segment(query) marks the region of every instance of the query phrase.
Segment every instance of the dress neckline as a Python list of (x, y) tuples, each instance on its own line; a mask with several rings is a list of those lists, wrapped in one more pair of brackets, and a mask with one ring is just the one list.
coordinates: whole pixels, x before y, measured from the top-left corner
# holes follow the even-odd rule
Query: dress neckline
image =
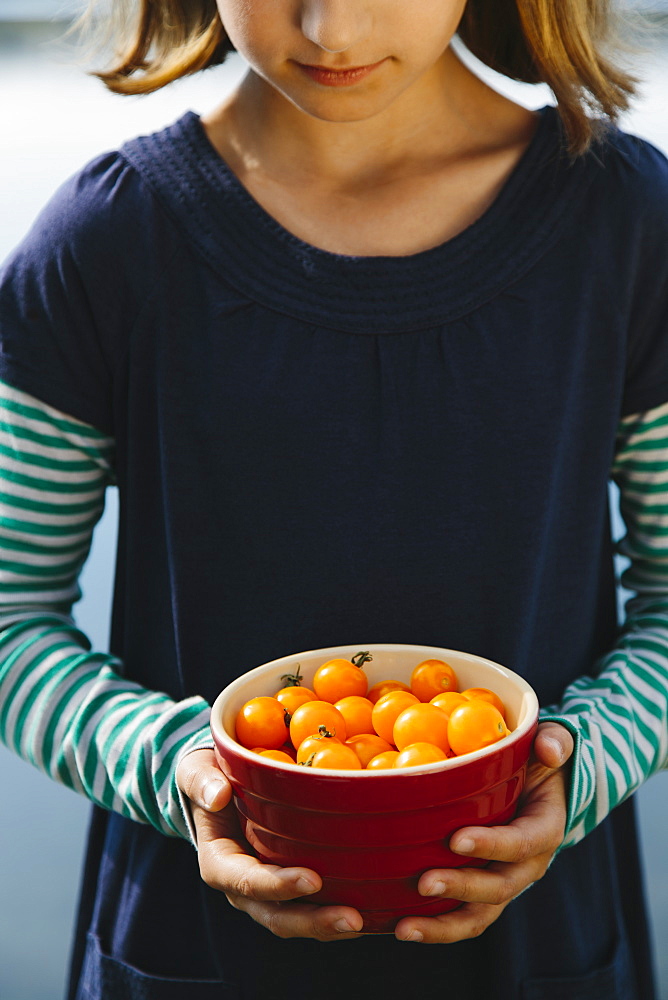
[(586, 156), (573, 161), (567, 157), (560, 119), (555, 107), (547, 106), (539, 110), (539, 120), (529, 144), (493, 202), (475, 222), (442, 244), (406, 256), (358, 256), (339, 254), (311, 245), (285, 228), (257, 202), (213, 146), (198, 115), (190, 111), (164, 130), (124, 144), (121, 154), (141, 173), (165, 208), (220, 277), (259, 304), (313, 324), (358, 333), (398, 333), (436, 326), (465, 315), (518, 279), (555, 240), (564, 216), (565, 203), (584, 188)]

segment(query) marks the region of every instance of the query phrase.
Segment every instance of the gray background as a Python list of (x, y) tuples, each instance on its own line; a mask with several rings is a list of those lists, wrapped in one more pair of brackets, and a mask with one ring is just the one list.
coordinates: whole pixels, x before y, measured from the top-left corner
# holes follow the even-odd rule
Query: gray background
[[(119, 98), (109, 94), (74, 63), (67, 49), (51, 40), (61, 34), (63, 25), (45, 23), (44, 18), (75, 7), (78, 0), (0, 0), (0, 260), (15, 245), (58, 184), (99, 152), (116, 146), (129, 136), (167, 125), (189, 107), (201, 113), (213, 107), (244, 72), (240, 58), (146, 98)], [(87, 803), (0, 748), (0, 1000), (62, 1000), (88, 811)], [(661, 985), (661, 1000), (668, 1000), (668, 874), (664, 832), (668, 827), (668, 777), (664, 772), (652, 779), (637, 795), (641, 814), (644, 854)], [(106, 648), (113, 570), (117, 505), (115, 491), (110, 491), (105, 512), (83, 578), (84, 596), (77, 609), (78, 622), (98, 648)], [(668, 42), (664, 41), (633, 57), (639, 74), (646, 80), (641, 99), (624, 125), (668, 151)], [(551, 100), (545, 89), (510, 84), (481, 69), (490, 81), (528, 106), (537, 107)]]

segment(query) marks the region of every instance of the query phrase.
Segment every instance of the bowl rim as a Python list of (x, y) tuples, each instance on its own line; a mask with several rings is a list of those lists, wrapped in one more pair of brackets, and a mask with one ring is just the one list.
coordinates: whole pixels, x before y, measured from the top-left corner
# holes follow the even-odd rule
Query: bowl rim
[(506, 737), (484, 748), (438, 762), (395, 769), (366, 770), (334, 769), (317, 769), (317, 779), (349, 780), (353, 777), (358, 780), (397, 778), (402, 775), (426, 774), (452, 770), (493, 754), (523, 739), (535, 726), (539, 712), (539, 702), (535, 691), (526, 679), (509, 668), (486, 657), (460, 650), (450, 648), (398, 643), (367, 643), (359, 644), (348, 643), (298, 652), (264, 663), (244, 673), (229, 683), (214, 700), (211, 710), (210, 727), (215, 742), (251, 763), (267, 770), (279, 770), (293, 775), (307, 770), (293, 763), (286, 763), (262, 757), (233, 739), (222, 724), (223, 708), (227, 702), (257, 672), (258, 679), (272, 669), (295, 664), (295, 660), (316, 654), (323, 654), (323, 661), (339, 656), (352, 649), (382, 652), (400, 652), (417, 651), (426, 658), (438, 652), (443, 659), (449, 654), (491, 667), (516, 684), (528, 702), (524, 720)]

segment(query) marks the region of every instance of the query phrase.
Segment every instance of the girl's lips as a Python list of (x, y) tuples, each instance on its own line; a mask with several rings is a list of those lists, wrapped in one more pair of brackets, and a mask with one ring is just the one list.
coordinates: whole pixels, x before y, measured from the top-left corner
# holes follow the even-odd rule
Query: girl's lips
[(370, 74), (386, 60), (382, 60), (374, 64), (337, 70), (297, 63), (300, 69), (316, 82), (325, 86), (339, 87), (352, 85)]

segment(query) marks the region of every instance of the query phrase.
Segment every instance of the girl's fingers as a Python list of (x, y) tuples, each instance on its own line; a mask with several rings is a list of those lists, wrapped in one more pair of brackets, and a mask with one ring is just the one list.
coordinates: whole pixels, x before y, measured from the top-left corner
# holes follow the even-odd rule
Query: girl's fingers
[(474, 827), (461, 829), (450, 840), (450, 849), (458, 854), (490, 861), (517, 863), (549, 852), (551, 854), (556, 851), (563, 837), (564, 824), (532, 824), (526, 819), (520, 819), (505, 827)]
[(297, 901), (316, 893), (323, 885), (317, 872), (301, 867), (285, 868), (263, 863), (248, 853), (249, 848), (241, 835), (235, 810), (231, 806), (220, 813), (212, 814), (194, 807), (193, 811), (198, 830), (200, 872), (205, 882), (213, 888), (224, 893), (235, 908), (245, 912), (276, 935), (284, 938), (309, 937), (324, 941), (356, 936), (362, 928), (363, 920), (358, 911), (348, 907), (318, 906)]
[(235, 808), (231, 805), (217, 813), (193, 804), (192, 811), (198, 838), (198, 859), (202, 878), (211, 887), (225, 894), (232, 906), (246, 913), (277, 936), (284, 938), (306, 937), (324, 941), (356, 937), (364, 926), (361, 914), (353, 908), (314, 905), (295, 901), (313, 894), (323, 886), (317, 872), (304, 868), (284, 868), (263, 863), (249, 853), (250, 849), (243, 837)]
[(190, 752), (182, 758), (177, 767), (176, 778), (178, 786), (193, 803), (202, 808), (214, 812), (221, 810), (229, 803), (232, 796), (231, 786), (217, 764), (214, 752), (206, 748)]
[(533, 858), (520, 864), (510, 865), (494, 863), (485, 869), (461, 868), (462, 869), (433, 870), (423, 875), (419, 883), (419, 891), (424, 896), (456, 899), (464, 902), (487, 903), (495, 905), (507, 904), (545, 874), (551, 855), (545, 855), (538, 858)]
[(505, 826), (487, 827), (465, 827), (453, 834), (449, 842), (450, 849), (457, 854), (493, 861), (516, 863), (544, 854), (553, 855), (563, 840), (566, 818), (565, 777), (562, 771), (555, 771), (532, 792), (523, 805), (521, 813), (511, 822)]
[(256, 900), (277, 901), (295, 899), (318, 891), (322, 885), (320, 877), (312, 870), (299, 867), (284, 868), (263, 863), (249, 853), (250, 848), (242, 836), (235, 808), (231, 805), (221, 812), (213, 814), (194, 805), (193, 814), (198, 836), (198, 857), (201, 876), (209, 886), (230, 895), (242, 895)]
[(285, 904), (253, 900), (244, 896), (240, 897), (228, 896), (229, 901), (236, 908), (245, 912), (257, 922), (277, 936), (285, 939), (292, 938), (311, 938), (321, 941), (342, 940), (357, 937), (362, 930), (363, 920), (359, 912), (349, 907), (335, 906), (318, 906), (306, 903), (289, 903)]
[(313, 894), (321, 888), (321, 880), (315, 872), (304, 868), (286, 868), (265, 864), (247, 854), (240, 853), (236, 844), (227, 851), (220, 849), (222, 845), (206, 845), (200, 852), (200, 871), (205, 882), (210, 886), (228, 895), (241, 896), (258, 901), (286, 901)]
[(498, 918), (510, 901), (543, 876), (563, 837), (566, 809), (564, 771), (558, 769), (531, 791), (515, 820), (505, 826), (491, 827), (469, 827), (458, 830), (450, 839), (450, 848), (457, 853), (492, 861), (486, 869), (460, 868), (427, 871), (420, 877), (419, 890), (423, 896), (450, 898), (463, 901), (463, 906), (446, 914), (429, 918), (406, 917), (397, 924), (395, 935), (400, 940), (433, 943), (450, 943), (478, 936)]
[(500, 915), (507, 904), (502, 906), (479, 903), (468, 903), (449, 913), (429, 918), (419, 918), (413, 917), (401, 919), (395, 929), (395, 937), (401, 941), (408, 941), (429, 943), (452, 943), (480, 936)]
[(549, 722), (540, 724), (533, 744), (531, 758), (529, 762), (525, 784), (520, 801), (525, 801), (533, 791), (561, 767), (568, 766), (568, 762), (574, 751), (574, 739), (570, 732), (564, 727), (556, 723)]
[(563, 726), (554, 722), (548, 722), (539, 724), (532, 750), (533, 754), (537, 761), (549, 768), (555, 769), (563, 765), (572, 755), (574, 748), (574, 739), (570, 732)]

